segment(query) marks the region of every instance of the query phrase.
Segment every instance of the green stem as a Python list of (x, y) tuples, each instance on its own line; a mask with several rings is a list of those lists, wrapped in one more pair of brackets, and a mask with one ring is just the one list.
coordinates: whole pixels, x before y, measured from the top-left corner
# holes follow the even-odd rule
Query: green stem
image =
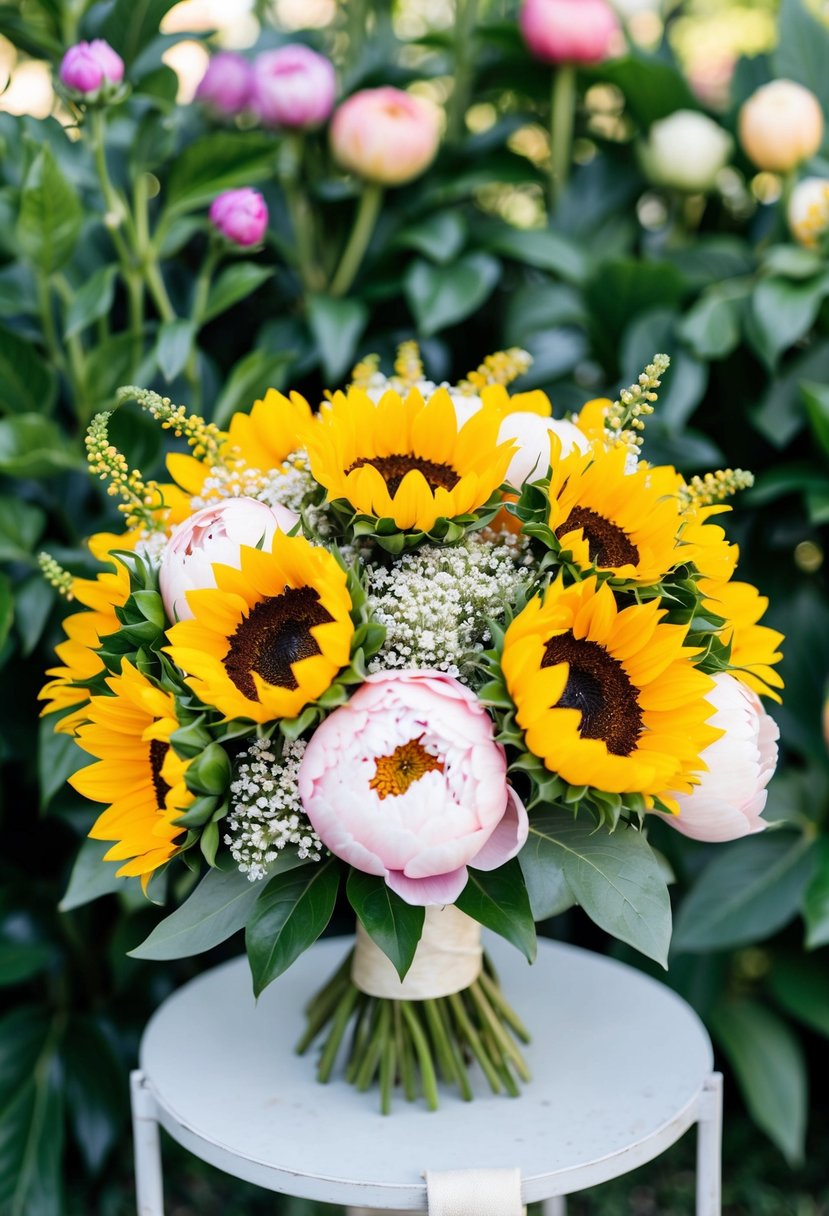
[(365, 0), (349, 0), (346, 6), (347, 24), (348, 54), (347, 65), (349, 69), (353, 69), (356, 64), (361, 44), (365, 37), (366, 27), (366, 9)]
[(456, 0), (454, 41), (455, 61), (454, 83), (448, 109), (447, 136), (449, 141), (456, 142), (461, 138), (464, 132), (464, 120), (469, 101), (472, 73), (473, 51), (473, 38), (477, 15), (478, 0)]
[(285, 137), (280, 158), (280, 180), (287, 204), (296, 245), (297, 266), (304, 288), (309, 291), (316, 292), (323, 290), (325, 285), (324, 274), (316, 258), (313, 213), (301, 177), (305, 151), (305, 140), (303, 134)]
[(573, 65), (563, 64), (557, 68), (553, 76), (551, 96), (551, 110), (550, 131), (551, 143), (550, 214), (554, 212), (568, 181), (571, 163), (576, 100), (576, 71)]
[(420, 1069), (423, 1094), (429, 1109), (437, 1110), (439, 1105), (437, 1083), (434, 1067), (427, 1040), (416, 1014), (409, 1002), (403, 1001), (401, 1005), (401, 1012), (411, 1036)]
[(106, 157), (105, 134), (105, 121), (103, 109), (95, 108), (90, 112), (90, 126), (94, 157), (107, 211), (105, 218), (105, 224), (110, 234), (126, 278), (132, 266), (130, 251), (121, 231), (121, 226), (127, 218), (127, 209), (123, 199), (113, 184), (110, 177)]
[(169, 321), (176, 318), (176, 313), (171, 302), (157, 261), (151, 255), (144, 267), (144, 279), (158, 311), (162, 321)]
[(380, 213), (384, 189), (377, 183), (367, 182), (363, 189), (352, 230), (341, 260), (330, 286), (330, 295), (334, 297), (344, 296), (349, 290), (360, 267), (372, 236)]
[[(84, 346), (78, 333), (63, 339), (69, 358), (69, 366), (73, 388), (73, 393), (78, 405), (77, 413), (82, 425), (86, 425), (89, 420), (85, 401), (86, 375)], [(72, 288), (64, 276), (58, 273), (53, 276), (52, 281), (65, 306), (69, 306), (73, 296)]]
[(489, 1029), (490, 1033), (500, 1052), (511, 1060), (520, 1077), (526, 1082), (530, 1081), (531, 1077), (521, 1052), (505, 1030), (487, 999), (479, 982), (474, 982), (469, 989), (473, 1001), (483, 1022)]
[(49, 357), (57, 369), (61, 371), (66, 371), (66, 363), (63, 351), (58, 341), (54, 317), (53, 306), (48, 277), (41, 271), (37, 276), (36, 286), (37, 290), (38, 308), (42, 324), (45, 343)]
[(329, 1080), (339, 1048), (346, 1030), (348, 1022), (359, 994), (355, 987), (349, 987), (342, 999), (333, 1018), (330, 1032), (325, 1044), (318, 1067), (318, 1080), (324, 1083)]
[(472, 1052), (484, 1072), (493, 1092), (498, 1093), (502, 1090), (502, 1083), (481, 1041), (479, 1036), (468, 1015), (461, 996), (454, 993), (447, 998), (458, 1026), (465, 1038)]
[(524, 1043), (529, 1044), (531, 1040), (530, 1034), (515, 1012), (507, 1002), (497, 982), (484, 970), (479, 977), (478, 981), (490, 1002), (504, 1020)]

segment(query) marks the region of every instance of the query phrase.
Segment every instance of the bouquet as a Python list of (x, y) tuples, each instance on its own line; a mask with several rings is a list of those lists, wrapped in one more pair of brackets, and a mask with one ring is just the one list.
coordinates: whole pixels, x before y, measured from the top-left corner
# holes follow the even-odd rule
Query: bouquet
[(343, 966), (312, 999), (300, 1051), (320, 1042), (318, 1076), (324, 1081), (344, 1056), (346, 1077), (363, 1090), (378, 1082), (385, 1112), (395, 1085), (436, 1107), (438, 1075), (470, 1098), (469, 1068), (479, 1066), (494, 1090), (514, 1094), (528, 1074), (519, 1044), (527, 1035), (480, 944), (482, 925), (534, 959), (537, 923), (576, 904), (605, 931), (666, 966), (671, 927), (667, 870), (648, 838), (656, 819), (699, 841), (729, 840), (762, 829), (766, 787), (776, 764), (777, 728), (759, 698), (779, 699), (779, 634), (759, 623), (767, 604), (754, 587), (734, 579), (739, 554), (719, 522), (727, 498), (752, 480), (738, 469), (687, 479), (642, 457), (643, 431), (669, 360), (660, 355), (617, 400), (591, 400), (572, 418), (555, 418), (543, 392), (509, 392), (530, 361), (520, 349), (497, 353), (456, 385), (428, 382), (415, 343), (403, 343), (390, 376), (369, 356), (315, 412), (301, 396), (270, 391), (222, 431), (150, 390), (125, 386), (118, 401), (136, 400), (177, 441), (167, 457), (168, 483), (147, 480), (109, 440), (107, 412), (94, 418), (86, 439), (91, 470), (119, 501), (125, 529), (88, 541), (103, 569), (93, 580), (75, 577), (44, 555), (43, 570), (82, 610), (69, 616), (43, 698), (57, 730), (71, 735), (87, 761), (69, 780), (99, 810), (88, 844), (119, 885), (139, 878), (148, 898), (176, 905), (134, 954), (151, 959), (206, 951), (242, 928), (257, 996), (326, 930), (338, 906), (354, 918), (356, 945)]

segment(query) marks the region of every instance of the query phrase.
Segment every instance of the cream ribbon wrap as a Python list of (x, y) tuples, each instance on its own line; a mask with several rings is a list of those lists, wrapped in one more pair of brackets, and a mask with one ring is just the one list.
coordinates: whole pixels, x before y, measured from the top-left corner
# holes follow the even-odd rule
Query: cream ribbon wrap
[(521, 1175), (519, 1169), (481, 1169), (426, 1172), (428, 1216), (521, 1216), (525, 1210), (521, 1198)]
[(395, 1000), (416, 1000), (435, 999), (462, 991), (476, 980), (482, 968), (481, 925), (451, 905), (444, 907), (427, 906), (422, 935), (411, 966), (402, 982), (390, 961), (368, 935), (358, 920), (352, 968), (352, 981), (359, 990), (371, 996)]

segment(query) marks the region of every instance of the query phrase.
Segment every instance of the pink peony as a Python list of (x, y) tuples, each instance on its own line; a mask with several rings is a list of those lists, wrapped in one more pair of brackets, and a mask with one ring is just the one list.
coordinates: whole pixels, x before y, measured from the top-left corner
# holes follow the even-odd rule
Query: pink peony
[(702, 758), (709, 767), (692, 793), (677, 795), (680, 816), (662, 815), (674, 828), (688, 837), (707, 842), (728, 841), (763, 830), (766, 824), (761, 817), (767, 798), (767, 787), (777, 764), (779, 730), (773, 719), (767, 714), (755, 693), (731, 675), (723, 673), (714, 676), (715, 688), (705, 698), (717, 709), (709, 723), (725, 733), (703, 751)]
[(759, 169), (780, 173), (787, 173), (816, 154), (821, 147), (824, 131), (824, 118), (819, 100), (810, 90), (795, 82), (784, 79), (776, 79), (757, 89), (741, 107), (738, 116), (738, 133), (744, 151)]
[(218, 53), (211, 58), (206, 71), (196, 90), (195, 98), (216, 116), (231, 118), (244, 112), (250, 101), (252, 86), (252, 66), (241, 54), (226, 51)]
[(268, 219), (268, 210), (263, 196), (251, 188), (226, 190), (215, 198), (210, 208), (209, 217), (214, 227), (231, 242), (243, 247), (255, 245), (261, 242), (267, 229)]
[(536, 58), (549, 63), (597, 64), (608, 58), (621, 31), (618, 19), (608, 0), (523, 0), (519, 18), (520, 28), (528, 48)]
[(327, 120), (333, 108), (336, 90), (336, 79), (334, 67), (328, 59), (301, 44), (291, 44), (275, 50), (263, 52), (256, 57), (253, 68), (252, 105), (254, 112), (264, 125), (299, 130), (303, 130), (319, 126)]
[(439, 143), (439, 129), (436, 111), (423, 101), (392, 86), (358, 91), (339, 107), (332, 122), (330, 136), (332, 152), (340, 165), (367, 180), (384, 185), (398, 185), (409, 181), (421, 174), (435, 158)]
[(269, 549), (275, 530), (290, 531), (300, 519), (293, 511), (279, 505), (272, 508), (255, 499), (240, 497), (221, 500), (197, 511), (174, 529), (162, 554), (159, 576), (159, 586), (168, 620), (173, 621), (191, 619), (194, 615), (187, 601), (187, 591), (217, 587), (212, 564), (217, 563), (240, 568), (240, 546), (255, 547), (263, 543)]
[(298, 786), (303, 806), (315, 830), (330, 851), (360, 871), (382, 876), (390, 888), (412, 905), (446, 905), (457, 899), (467, 882), (467, 864), (481, 870), (494, 870), (516, 855), (527, 839), (528, 821), (524, 807), (507, 783), (505, 754), (494, 738), (492, 719), (474, 694), (449, 675), (420, 671), (383, 672), (370, 676), (349, 701), (324, 720), (310, 740), (299, 769)]
[(66, 88), (86, 100), (94, 100), (110, 86), (121, 84), (124, 76), (124, 61), (104, 39), (95, 39), (90, 42), (82, 41), (69, 48), (64, 55), (59, 72), (59, 78)]

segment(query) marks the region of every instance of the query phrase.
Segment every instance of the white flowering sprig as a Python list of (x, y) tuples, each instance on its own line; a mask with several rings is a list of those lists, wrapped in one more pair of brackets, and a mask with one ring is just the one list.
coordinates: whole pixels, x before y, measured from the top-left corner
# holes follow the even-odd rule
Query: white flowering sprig
[(637, 382), (621, 392), (619, 398), (610, 406), (605, 421), (605, 426), (614, 445), (623, 446), (637, 458), (643, 442), (644, 419), (653, 413), (662, 377), (670, 365), (670, 358), (664, 354), (657, 354), (639, 377)]
[(737, 493), (754, 485), (754, 476), (750, 471), (731, 468), (709, 472), (701, 476), (695, 476), (679, 491), (684, 510), (692, 510), (698, 507), (719, 504)]

